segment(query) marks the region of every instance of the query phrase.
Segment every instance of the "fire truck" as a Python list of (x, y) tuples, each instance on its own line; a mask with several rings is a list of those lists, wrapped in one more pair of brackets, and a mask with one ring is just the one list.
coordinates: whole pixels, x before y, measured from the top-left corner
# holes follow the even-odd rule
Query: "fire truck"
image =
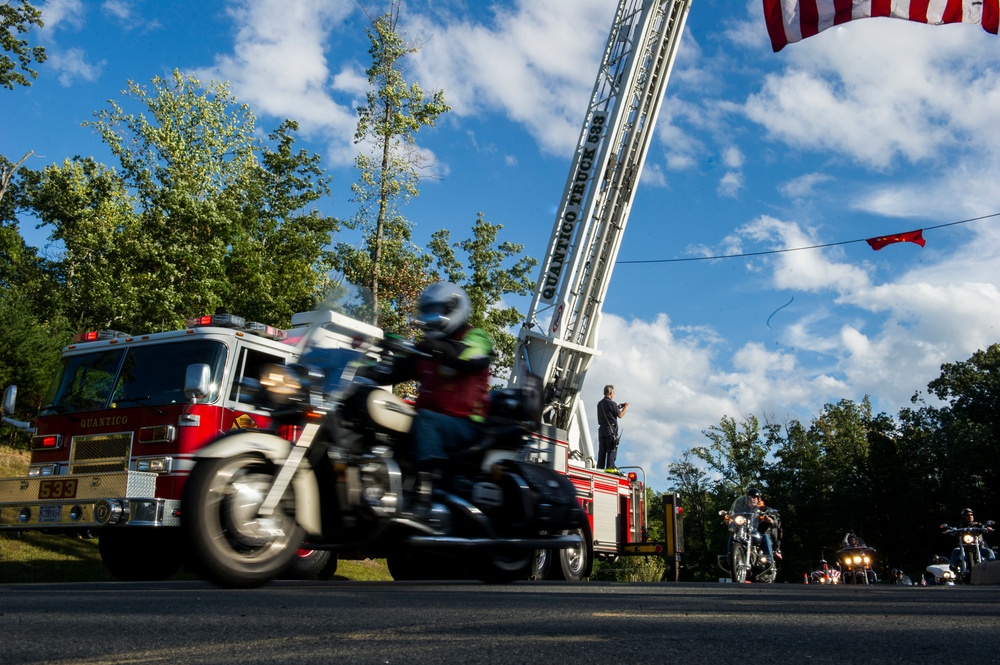
[[(6, 422), (32, 431), (30, 464), (27, 477), (0, 479), (0, 529), (96, 534), (103, 563), (112, 574), (122, 580), (161, 580), (175, 574), (183, 565), (183, 550), (179, 531), (181, 491), (197, 450), (223, 432), (234, 428), (265, 428), (271, 425), (268, 414), (253, 407), (242, 387), (245, 378), (257, 379), (264, 363), (286, 363), (294, 358), (296, 333), (322, 316), (328, 343), (350, 345), (356, 337), (382, 338), (378, 328), (333, 312), (296, 314), (289, 332), (221, 311), (213, 315), (189, 320), (183, 330), (133, 336), (111, 331), (86, 332), (63, 350), (61, 366), (33, 428), (5, 417)], [(324, 564), (330, 554), (303, 552), (303, 566)], [(5, 393), (4, 413), (13, 413), (17, 387), (10, 386)], [(199, 398), (185, 386), (210, 385), (209, 394)], [(192, 372), (206, 372), (207, 376), (191, 377)]]
[[(281, 331), (224, 314), (192, 322), (183, 330), (133, 337), (110, 333), (65, 348), (61, 373), (37, 420), (28, 477), (0, 479), (0, 529), (99, 530), (101, 558), (112, 573), (122, 579), (164, 579), (180, 569), (183, 546), (178, 535), (180, 491), (196, 450), (222, 432), (237, 427), (268, 427), (268, 416), (243, 400), (239, 386), (245, 377), (256, 378), (263, 363), (289, 361), (294, 352)], [(530, 374), (542, 378), (545, 388), (545, 412), (537, 456), (571, 479), (589, 516), (588, 528), (578, 530), (580, 546), (536, 555), (534, 578), (580, 580), (590, 575), (595, 558), (656, 554), (665, 558), (675, 577), (683, 547), (679, 496), (666, 494), (663, 505), (667, 531), (664, 543), (648, 540), (645, 487), (642, 469), (633, 466), (613, 472), (595, 468), (594, 448), (580, 393), (589, 365), (597, 353), (601, 309), (692, 0), (620, 0), (618, 5), (529, 310), (518, 336), (517, 355), (508, 385), (518, 388)], [(380, 337), (380, 330), (342, 316), (326, 326), (347, 345), (357, 335)], [(185, 393), (187, 367), (209, 367), (212, 395), (199, 399)], [(7, 389), (5, 412), (13, 411), (13, 392)], [(299, 314), (292, 327), (311, 323)]]
[(580, 393), (588, 367), (597, 353), (601, 311), (650, 142), (692, 0), (620, 0), (578, 141), (528, 314), (518, 336), (518, 353), (509, 383), (516, 387), (528, 374), (542, 378), (545, 388), (545, 433), (550, 463), (571, 478), (590, 517), (590, 532), (579, 531), (581, 546), (537, 557), (535, 576), (571, 580), (590, 575), (594, 557), (659, 554), (664, 557), (675, 578), (682, 547), (679, 496), (666, 495), (663, 507), (667, 530), (665, 543), (650, 543), (647, 538), (644, 478), (640, 468), (625, 475), (594, 468), (593, 443)]

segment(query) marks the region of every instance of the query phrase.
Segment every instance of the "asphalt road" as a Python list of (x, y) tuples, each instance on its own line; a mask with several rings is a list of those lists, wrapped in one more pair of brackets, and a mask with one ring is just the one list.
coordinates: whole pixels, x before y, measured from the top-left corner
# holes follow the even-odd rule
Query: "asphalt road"
[(342, 582), (284, 582), (249, 591), (222, 590), (199, 582), (0, 585), (0, 663), (129, 663), (242, 663), (491, 663), (748, 663), (996, 662), (995, 638), (1000, 628), (1000, 587), (827, 587), (784, 584), (739, 586), (718, 584), (521, 583), (509, 585)]

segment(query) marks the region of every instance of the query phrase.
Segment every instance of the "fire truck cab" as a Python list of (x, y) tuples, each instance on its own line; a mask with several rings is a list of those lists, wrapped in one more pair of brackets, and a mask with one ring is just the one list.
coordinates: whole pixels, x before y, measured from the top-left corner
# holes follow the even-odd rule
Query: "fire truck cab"
[[(357, 336), (381, 338), (378, 328), (332, 312), (295, 314), (291, 331), (280, 330), (221, 311), (209, 316), (188, 320), (185, 329), (135, 336), (109, 331), (86, 334), (63, 350), (61, 364), (32, 430), (30, 466), (26, 477), (0, 479), (0, 529), (97, 534), (102, 560), (113, 575), (124, 580), (158, 580), (172, 576), (183, 564), (179, 531), (181, 491), (198, 449), (228, 429), (267, 428), (271, 420), (248, 400), (244, 380), (256, 379), (264, 363), (286, 364), (297, 356), (296, 339), (312, 323), (322, 323), (330, 344), (350, 345)], [(17, 388), (11, 386), (5, 395), (4, 412), (12, 412)], [(4, 421), (30, 430), (27, 423)]]

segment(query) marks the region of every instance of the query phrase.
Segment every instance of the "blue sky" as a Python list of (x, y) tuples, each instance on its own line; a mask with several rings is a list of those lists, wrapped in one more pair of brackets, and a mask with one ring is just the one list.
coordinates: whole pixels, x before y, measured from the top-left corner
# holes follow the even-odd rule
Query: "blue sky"
[[(642, 465), (653, 488), (666, 487), (667, 465), (688, 448), (708, 442), (701, 433), (725, 415), (809, 419), (827, 402), (871, 396), (876, 409), (894, 415), (949, 362), (964, 360), (1000, 337), (1000, 217), (935, 229), (929, 227), (1000, 213), (1000, 146), (995, 139), (1000, 113), (1000, 41), (975, 26), (930, 27), (891, 19), (857, 20), (771, 53), (759, 0), (695, 0), (604, 308), (600, 350), (583, 390), (590, 414), (605, 383), (616, 383), (618, 398), (630, 401), (618, 463)], [(287, 118), (299, 120), (306, 147), (321, 154), (334, 180), (334, 196), (322, 204), (328, 214), (350, 217), (355, 106), (363, 98), (368, 58), (364, 16), (356, 0), (39, 0), (47, 26), (36, 33), (50, 54), (32, 88), (0, 92), (0, 152), (13, 162), (33, 149), (28, 165), (36, 169), (79, 153), (112, 163), (95, 133), (81, 126), (127, 85), (180, 70), (201, 80), (228, 80), (238, 98), (253, 108), (265, 133)], [(442, 89), (454, 110), (418, 138), (420, 146), (434, 161), (434, 174), (408, 209), (420, 245), (437, 229), (449, 228), (455, 240), (466, 237), (478, 213), (503, 226), (502, 239), (525, 243), (526, 254), (542, 257), (617, 0), (416, 0), (406, 3), (402, 29), (421, 49), (408, 63), (409, 75), (426, 89)], [(864, 242), (741, 258), (664, 261), (837, 243), (925, 227), (926, 247), (898, 243), (875, 253)], [(59, 251), (27, 222), (21, 232), (49, 253)]]

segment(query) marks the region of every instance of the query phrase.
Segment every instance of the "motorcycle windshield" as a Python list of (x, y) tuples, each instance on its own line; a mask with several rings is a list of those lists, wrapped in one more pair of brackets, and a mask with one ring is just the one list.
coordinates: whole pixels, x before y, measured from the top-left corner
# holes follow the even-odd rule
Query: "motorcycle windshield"
[(730, 512), (731, 516), (742, 515), (747, 516), (751, 523), (751, 526), (757, 526), (759, 519), (759, 511), (754, 507), (748, 505), (745, 496), (741, 496), (736, 499), (732, 505)]
[(324, 377), (323, 392), (327, 399), (336, 400), (348, 389), (358, 368), (368, 362), (363, 353), (350, 349), (327, 348), (314, 346), (306, 349), (300, 361), (303, 365), (318, 369)]

